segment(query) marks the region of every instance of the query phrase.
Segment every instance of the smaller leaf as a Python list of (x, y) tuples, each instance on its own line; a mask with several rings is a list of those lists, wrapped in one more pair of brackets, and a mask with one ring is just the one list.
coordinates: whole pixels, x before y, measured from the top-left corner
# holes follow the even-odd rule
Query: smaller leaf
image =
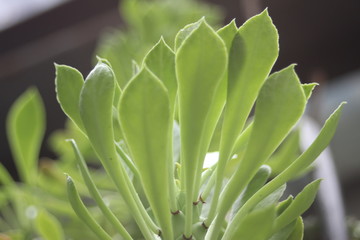
[(110, 169), (109, 164), (116, 160), (116, 154), (114, 142), (113, 123), (113, 102), (115, 90), (115, 81), (113, 73), (109, 66), (105, 63), (99, 62), (88, 76), (81, 91), (80, 98), (80, 115), (87, 135), (94, 149), (99, 156), (105, 167)]
[(271, 193), (260, 201), (254, 208), (255, 209), (259, 208), (263, 208), (272, 204), (273, 204), (277, 203), (284, 193), (284, 192), (286, 188), (286, 184), (283, 185)]
[(266, 165), (262, 165), (256, 174), (250, 182), (244, 191), (240, 196), (233, 206), (232, 212), (234, 216), (238, 210), (245, 204), (247, 200), (265, 184), (271, 172), (271, 168), (270, 167)]
[(156, 76), (145, 67), (130, 82), (125, 89), (120, 102), (120, 120), (125, 139), (131, 155), (134, 162), (139, 171), (146, 195), (152, 210), (161, 228), (162, 233), (166, 239), (170, 239), (173, 235), (172, 231), (169, 198), (169, 188), (170, 180), (168, 175), (170, 166), (174, 163), (169, 156), (172, 156), (171, 149), (171, 144), (173, 122), (170, 110), (170, 106), (168, 93), (163, 84)]
[(77, 215), (100, 239), (105, 240), (112, 240), (111, 236), (107, 233), (104, 230), (96, 221), (90, 214), (86, 207), (82, 201), (71, 177), (67, 175), (67, 189), (69, 201), (73, 209)]
[(254, 211), (247, 215), (243, 220), (233, 224), (230, 226), (237, 226), (236, 229), (230, 228), (230, 227), (226, 230), (224, 235), (222, 239), (225, 240), (240, 239), (263, 240), (267, 239), (267, 238), (271, 232), (274, 223), (275, 215), (275, 207), (276, 206), (272, 205), (265, 208)]
[(279, 187), (295, 177), (299, 171), (301, 172), (309, 166), (320, 154), (327, 146), (334, 135), (335, 131), (341, 115), (342, 108), (345, 103), (342, 103), (333, 113), (326, 121), (318, 136), (306, 151), (298, 158), (286, 169), (263, 187), (256, 193), (252, 196), (243, 208), (241, 208), (236, 217), (240, 218), (247, 214), (250, 211), (263, 199), (263, 196), (265, 196), (276, 190)]
[(198, 21), (187, 25), (182, 29), (178, 32), (175, 38), (175, 50), (177, 51), (180, 47), (186, 38), (196, 29), (197, 29), (203, 20), (203, 18)]
[(122, 92), (122, 91), (119, 85), (114, 72), (111, 64), (107, 59), (97, 56), (98, 64), (101, 63), (102, 63), (108, 66), (110, 71), (111, 71), (113, 76), (115, 80), (115, 88), (114, 97), (113, 106), (116, 108), (114, 109), (118, 109), (120, 99)]
[(45, 210), (41, 210), (35, 219), (35, 225), (36, 229), (42, 238), (42, 239), (47, 240), (63, 240), (64, 238), (64, 233), (62, 229), (62, 227), (60, 223), (55, 217)]
[(289, 135), (283, 142), (278, 149), (276, 153), (272, 154), (274, 155), (265, 163), (268, 165), (272, 168), (272, 176), (276, 176), (284, 170), (296, 159), (300, 152), (300, 148), (299, 143), (300, 137), (299, 132), (300, 131), (296, 130), (289, 134)]
[(34, 183), (36, 179), (38, 157), (45, 130), (45, 111), (41, 97), (38, 91), (34, 88), (30, 88), (18, 98), (12, 106), (7, 117), (7, 134), (10, 146), (21, 180), (27, 183)]
[(292, 195), (290, 195), (287, 199), (280, 202), (277, 206), (276, 211), (277, 209), (277, 214), (278, 216), (282, 214), (292, 203), (294, 199)]
[(236, 25), (235, 19), (233, 19), (230, 23), (218, 30), (217, 32), (219, 35), (223, 40), (229, 54), (231, 46), (235, 35), (238, 31), (238, 29)]
[(294, 230), (296, 225), (296, 221), (294, 221), (292, 222), (283, 228), (279, 231), (275, 232), (269, 239), (270, 240), (283, 240), (288, 238)]
[(66, 115), (82, 130), (84, 130), (83, 124), (80, 115), (79, 105), (80, 97), (80, 93), (84, 83), (83, 75), (76, 69), (69, 66), (63, 65), (59, 65), (55, 64), (56, 70), (56, 74), (55, 85), (56, 89), (57, 99), (61, 107)]
[(175, 107), (175, 102), (177, 91), (177, 83), (175, 71), (175, 55), (171, 48), (166, 44), (162, 37), (157, 44), (151, 49), (144, 59), (144, 65), (150, 69), (152, 73), (154, 73), (164, 84), (168, 91), (170, 101), (170, 105), (172, 110), (172, 112)]
[(308, 100), (310, 98), (315, 87), (319, 85), (318, 83), (311, 83), (307, 84), (302, 84), (302, 87), (305, 95)]
[(304, 224), (302, 218), (299, 216), (296, 221), (295, 227), (293, 231), (287, 240), (302, 240), (304, 235)]
[(274, 226), (275, 231), (277, 231), (284, 227), (298, 217), (310, 207), (316, 196), (321, 180), (315, 180), (304, 188), (302, 192), (300, 192), (294, 200), (290, 205), (290, 206), (285, 209), (277, 218), (275, 222), (275, 228)]

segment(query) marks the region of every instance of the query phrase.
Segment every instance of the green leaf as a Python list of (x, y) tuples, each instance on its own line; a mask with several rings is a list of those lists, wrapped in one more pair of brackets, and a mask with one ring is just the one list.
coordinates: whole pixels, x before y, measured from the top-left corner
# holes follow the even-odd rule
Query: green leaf
[(299, 216), (296, 221), (295, 227), (293, 231), (287, 240), (302, 240), (304, 235), (304, 224), (302, 219), (303, 218)]
[(60, 223), (55, 217), (46, 211), (45, 210), (41, 210), (38, 214), (35, 220), (35, 226), (42, 239), (47, 240), (62, 240), (64, 239), (64, 235), (61, 224)]
[(171, 118), (169, 98), (167, 91), (159, 79), (146, 68), (143, 68), (130, 82), (124, 91), (120, 103), (120, 120), (125, 139), (131, 155), (140, 173), (143, 186), (151, 207), (152, 211), (160, 225), (162, 233), (166, 239), (171, 239), (173, 235), (171, 223), (170, 207), (168, 199), (169, 193), (169, 188), (168, 165), (172, 164), (171, 153), (171, 145), (172, 130), (173, 122)]
[(300, 150), (299, 142), (300, 138), (299, 134), (299, 130), (298, 129), (289, 134), (289, 135), (280, 146), (276, 153), (265, 163), (268, 165), (272, 168), (272, 176), (276, 176), (284, 170), (296, 159), (299, 154)]
[(270, 240), (281, 240), (288, 239), (293, 231), (295, 230), (296, 222), (297, 221), (294, 221), (292, 222), (283, 228), (279, 231), (274, 233), (269, 239)]
[(275, 216), (275, 205), (272, 205), (265, 208), (257, 210), (253, 212), (246, 216), (243, 220), (231, 225), (236, 227), (234, 228), (228, 228), (225, 233), (222, 239), (225, 240), (240, 239), (263, 240), (267, 239), (272, 230), (274, 222)]
[(223, 41), (205, 21), (201, 21), (200, 25), (186, 38), (177, 52), (176, 57), (176, 70), (178, 82), (179, 96), (179, 112), (181, 144), (181, 158), (182, 168), (185, 174), (185, 189), (187, 197), (186, 203), (188, 211), (186, 214), (188, 221), (186, 236), (190, 234), (191, 230), (189, 224), (192, 218), (191, 214), (192, 202), (197, 200), (196, 193), (192, 192), (199, 187), (194, 185), (194, 182), (200, 183), (200, 176), (204, 158), (209, 146), (212, 135), (221, 113), (221, 103), (217, 102), (218, 98), (219, 89), (226, 67), (227, 59), (226, 48)]
[(20, 178), (25, 182), (31, 184), (36, 182), (38, 157), (45, 130), (45, 111), (41, 97), (38, 91), (34, 88), (30, 88), (18, 98), (12, 106), (7, 117), (7, 134), (10, 146)]
[(302, 192), (300, 192), (294, 200), (290, 205), (290, 206), (285, 209), (276, 219), (274, 228), (275, 230), (273, 231), (277, 231), (284, 227), (291, 222), (296, 219), (304, 212), (310, 207), (316, 196), (321, 180), (315, 180), (304, 188)]
[(250, 182), (244, 191), (240, 196), (233, 206), (232, 212), (233, 214), (232, 213), (233, 217), (239, 209), (245, 204), (247, 200), (263, 186), (266, 182), (271, 173), (271, 169), (270, 167), (266, 165), (262, 165), (256, 174)]
[(232, 43), (230, 51), (228, 73), (227, 99), (225, 108), (220, 147), (220, 168), (221, 171), (226, 162), (230, 159), (236, 139), (240, 134), (244, 126), (246, 120), (255, 101), (260, 89), (268, 75), (278, 55), (278, 33), (269, 16), (266, 9), (264, 12), (250, 19), (241, 26)]
[(273, 204), (277, 203), (284, 193), (284, 192), (286, 189), (286, 184), (284, 184), (277, 189), (262, 199), (254, 208), (255, 209), (259, 208), (263, 208), (272, 204)]
[(199, 27), (204, 20), (203, 18), (198, 21), (187, 25), (182, 29), (178, 32), (175, 38), (175, 50), (178, 51), (178, 50), (184, 41), (193, 31)]
[(263, 187), (249, 199), (245, 205), (241, 208), (236, 217), (242, 218), (244, 216), (265, 197), (287, 182), (297, 176), (298, 172), (300, 172), (307, 168), (320, 154), (328, 145), (333, 137), (341, 115), (342, 109), (345, 103), (343, 102), (326, 121), (318, 136), (306, 151), (299, 157), (287, 168), (281, 173)]
[(315, 87), (319, 85), (318, 83), (311, 83), (307, 84), (302, 84), (302, 87), (304, 91), (304, 93), (307, 99), (309, 99), (310, 98), (313, 91)]
[[(221, 37), (224, 42), (227, 49), (228, 54), (229, 53), (232, 41), (234, 37), (238, 30), (235, 23), (235, 19), (227, 25), (217, 31), (218, 35)], [(221, 136), (221, 131), (223, 120), (222, 122), (223, 116), (218, 122), (213, 135), (208, 151), (211, 152), (219, 151), (220, 140)], [(219, 100), (215, 100), (220, 108), (223, 109), (223, 104), (225, 104), (227, 89), (227, 71), (226, 71), (223, 77), (224, 78), (221, 82), (221, 87), (219, 87), (219, 93), (217, 93), (218, 99)]]
[(236, 25), (235, 19), (233, 19), (230, 23), (218, 30), (217, 32), (219, 35), (223, 40), (227, 49), (228, 54), (229, 53), (231, 48), (234, 37), (238, 31), (238, 29)]
[(83, 75), (76, 69), (65, 65), (59, 65), (55, 64), (56, 70), (56, 74), (55, 85), (56, 89), (57, 99), (62, 109), (67, 116), (83, 131), (84, 131), (83, 123), (82, 122), (79, 109), (80, 93), (84, 83)]
[(104, 230), (95, 220), (90, 214), (86, 207), (82, 201), (77, 190), (73, 181), (70, 176), (67, 175), (67, 189), (69, 201), (73, 209), (79, 218), (101, 239), (108, 240), (112, 240), (111, 236), (107, 233)]
[(292, 195), (290, 195), (287, 199), (282, 201), (278, 204), (276, 208), (277, 212), (277, 215), (280, 215), (290, 206), (294, 199)]
[(212, 221), (217, 203), (217, 197), (220, 191), (226, 163), (232, 158), (233, 150), (236, 141), (242, 131), (246, 121), (260, 89), (268, 75), (278, 55), (278, 36), (277, 31), (270, 18), (266, 9), (264, 12), (251, 18), (240, 27), (232, 42), (229, 55), (227, 89), (227, 96), (221, 135), (219, 157), (215, 190), (215, 196), (207, 222), (208, 225)]
[[(235, 200), (254, 175), (262, 163), (266, 161), (284, 139), (299, 119), (304, 111), (306, 102), (305, 97), (298, 78), (292, 66), (273, 74), (268, 79), (262, 88), (258, 98), (255, 110), (255, 115), (254, 122), (250, 137), (245, 154), (237, 170), (225, 188), (220, 200), (220, 208), (218, 216), (225, 217), (226, 213)], [(261, 145), (261, 151), (258, 150)]]
[(97, 56), (98, 63), (101, 63), (99, 62), (106, 64), (108, 66), (109, 66), (111, 72), (114, 77), (115, 81), (115, 88), (113, 104), (114, 108), (117, 109), (119, 105), (120, 98), (122, 93), (122, 91), (119, 85), (114, 72), (111, 64), (107, 59)]
[(80, 115), (88, 137), (93, 147), (103, 162), (106, 169), (112, 162), (117, 161), (116, 156), (116, 152), (114, 143), (113, 122), (113, 108), (112, 110), (115, 87), (115, 81), (114, 76), (109, 66), (103, 63), (99, 62), (88, 76), (82, 89), (80, 97)]
[[(262, 88), (258, 98), (255, 110), (255, 115), (254, 124), (244, 158), (247, 160), (242, 162), (241, 166), (246, 171), (252, 169), (252, 171), (260, 164), (269, 158), (269, 157), (284, 139), (299, 119), (304, 112), (306, 101), (298, 78), (292, 66), (291, 66), (281, 71), (273, 74), (272, 74)], [(258, 150), (258, 146), (262, 147), (261, 151)]]
[(166, 44), (162, 37), (159, 42), (154, 46), (146, 56), (144, 60), (144, 64), (163, 82), (165, 86), (168, 91), (170, 101), (170, 105), (171, 109), (175, 109), (175, 102), (177, 91), (177, 82), (175, 72), (175, 55), (171, 48)]

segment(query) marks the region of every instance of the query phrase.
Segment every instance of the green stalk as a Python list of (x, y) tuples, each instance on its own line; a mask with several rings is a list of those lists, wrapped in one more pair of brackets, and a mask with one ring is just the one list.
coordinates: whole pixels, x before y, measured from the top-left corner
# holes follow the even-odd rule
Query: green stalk
[(207, 218), (204, 222), (205, 226), (209, 226), (214, 219), (215, 218), (222, 186), (226, 164), (230, 159), (233, 155), (235, 153), (240, 149), (238, 148), (244, 147), (250, 136), (251, 130), (252, 130), (253, 122), (251, 122), (248, 126), (241, 134), (238, 138), (234, 145), (233, 150), (232, 148), (231, 154), (225, 155), (221, 150), (220, 153), (219, 160), (217, 165), (218, 165), (216, 169), (216, 177), (214, 195), (211, 204), (209, 214)]
[(140, 179), (140, 174), (137, 168), (134, 164), (132, 160), (130, 158), (124, 151), (118, 143), (115, 143), (116, 149), (119, 154), (121, 158), (129, 168), (137, 179)]
[(92, 217), (80, 198), (80, 197), (75, 186), (73, 181), (69, 175), (65, 175), (67, 176), (67, 189), (68, 193), (69, 201), (72, 207), (80, 219), (102, 240), (112, 240), (111, 236), (108, 235), (98, 224), (93, 217)]
[(78, 148), (75, 141), (73, 139), (69, 139), (71, 140), (68, 140), (71, 144), (75, 153), (82, 175), (82, 176), (89, 191), (92, 196), (96, 202), (100, 209), (108, 220), (114, 227), (123, 238), (127, 240), (132, 240), (132, 238), (129, 233), (128, 233), (124, 227), (112, 212), (106, 205), (103, 200), (103, 199), (98, 190), (90, 175), (90, 173), (85, 162), (85, 161)]
[(214, 185), (216, 176), (216, 168), (212, 173), (212, 174), (204, 190), (201, 195), (202, 200), (205, 201), (208, 197)]
[(134, 187), (125, 171), (122, 166), (120, 161), (115, 159), (115, 160), (111, 166), (104, 165), (105, 168), (114, 182), (116, 186), (124, 198), (130, 209), (132, 213), (134, 218), (138, 225), (146, 240), (147, 239), (155, 239), (154, 235), (149, 227), (147, 220), (150, 218), (143, 206), (138, 198), (139, 198), (135, 191)]
[[(146, 211), (138, 196), (138, 195), (130, 180), (127, 176), (126, 179), (129, 184), (131, 193), (134, 198), (135, 201), (138, 206), (141, 213), (145, 221), (148, 226), (154, 233), (159, 234), (159, 227), (155, 224)], [(117, 149), (120, 156), (138, 179), (140, 180), (141, 176), (133, 162), (120, 146), (120, 145), (116, 143), (116, 149)]]
[(160, 232), (159, 228), (154, 222), (151, 218), (146, 210), (143, 205), (130, 179), (126, 173), (125, 179), (126, 183), (129, 187), (129, 190), (134, 202), (139, 210), (139, 211), (147, 226), (152, 232), (158, 235), (160, 234)]

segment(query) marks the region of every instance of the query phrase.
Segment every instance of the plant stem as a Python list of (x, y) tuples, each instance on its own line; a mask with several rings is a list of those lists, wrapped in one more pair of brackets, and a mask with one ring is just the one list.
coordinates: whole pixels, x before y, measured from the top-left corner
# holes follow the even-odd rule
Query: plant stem
[(134, 164), (132, 160), (129, 157), (124, 151), (119, 144), (120, 143), (115, 143), (116, 149), (119, 154), (121, 158), (130, 169), (136, 178), (140, 180), (140, 174), (137, 168)]
[(90, 173), (84, 160), (74, 140), (70, 140), (70, 142), (76, 155), (82, 175), (86, 185), (90, 193), (96, 202), (100, 209), (108, 220), (115, 228), (122, 237), (127, 240), (132, 240), (132, 238), (121, 223), (120, 222), (106, 205), (103, 200), (103, 199), (98, 190), (90, 175)]

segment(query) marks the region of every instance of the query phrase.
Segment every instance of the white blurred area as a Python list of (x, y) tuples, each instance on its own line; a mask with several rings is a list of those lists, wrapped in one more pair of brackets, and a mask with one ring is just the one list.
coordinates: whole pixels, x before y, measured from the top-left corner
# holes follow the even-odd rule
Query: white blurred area
[(358, 70), (339, 77), (333, 81), (323, 86), (316, 99), (318, 104), (317, 115), (319, 122), (324, 122), (328, 116), (336, 107), (341, 101), (347, 101), (348, 103), (344, 108), (336, 133), (330, 145), (331, 149), (340, 178), (342, 183), (349, 183), (359, 179), (360, 165), (360, 70)]
[(0, 31), (15, 25), (20, 22), (30, 18), (47, 10), (70, 0), (0, 0)]

